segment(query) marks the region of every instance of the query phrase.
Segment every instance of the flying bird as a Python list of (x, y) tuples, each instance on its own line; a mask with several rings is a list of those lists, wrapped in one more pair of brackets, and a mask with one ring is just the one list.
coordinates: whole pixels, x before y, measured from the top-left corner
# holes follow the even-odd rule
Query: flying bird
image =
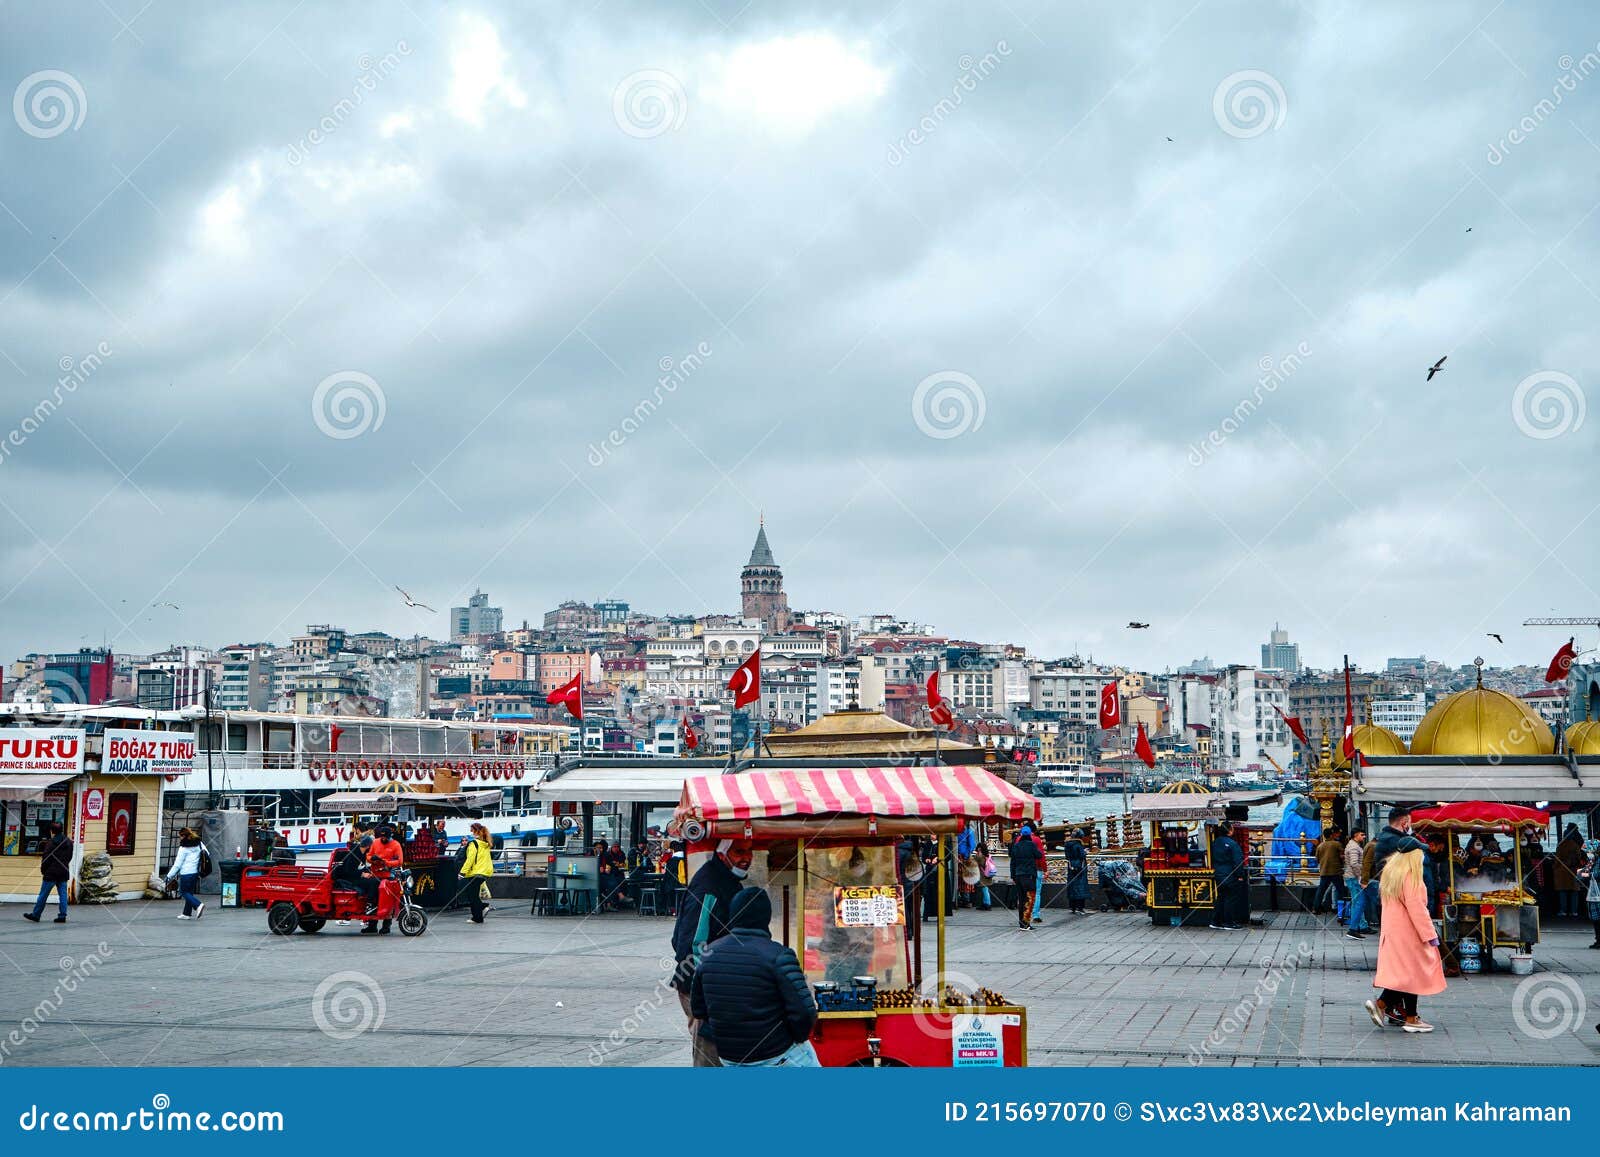
[(1465, 232), (1469, 233), (1473, 231), (1472, 227), (1468, 226)]
[(177, 604), (170, 602), (158, 602), (151, 605), (155, 607), (165, 607), (177, 611), (181, 609)]
[(1127, 625), (1128, 629), (1148, 629), (1151, 625), (1147, 622), (1130, 621)]
[(1167, 142), (1171, 143), (1173, 142), (1173, 138), (1167, 135), (1166, 140)]
[(1447, 355), (1441, 357), (1435, 364), (1428, 369), (1427, 380), (1431, 381), (1436, 374), (1442, 371), (1444, 364), (1447, 359)]
[(435, 609), (428, 605), (414, 600), (410, 594), (403, 589), (397, 586), (393, 587), (401, 594), (406, 605), (411, 608), (423, 609), (432, 613), (438, 613)]
[(1492, 632), (1486, 632), (1487, 636), (1496, 640), (1496, 642), (1503, 645), (1504, 641), (1500, 634)]

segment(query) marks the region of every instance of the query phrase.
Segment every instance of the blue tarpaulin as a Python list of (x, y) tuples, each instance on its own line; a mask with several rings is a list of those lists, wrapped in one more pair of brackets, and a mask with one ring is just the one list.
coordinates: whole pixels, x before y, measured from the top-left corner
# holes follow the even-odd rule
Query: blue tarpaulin
[(1316, 867), (1314, 855), (1310, 852), (1311, 844), (1302, 841), (1314, 840), (1321, 835), (1322, 828), (1319, 809), (1315, 802), (1306, 797), (1294, 797), (1287, 803), (1283, 816), (1273, 833), (1271, 852), (1265, 870), (1269, 877), (1280, 880), (1294, 872), (1312, 871)]

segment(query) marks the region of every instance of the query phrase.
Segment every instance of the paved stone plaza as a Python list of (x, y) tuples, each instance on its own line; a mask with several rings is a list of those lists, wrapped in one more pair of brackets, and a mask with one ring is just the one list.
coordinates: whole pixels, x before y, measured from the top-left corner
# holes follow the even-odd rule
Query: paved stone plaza
[[(688, 1061), (681, 1012), (664, 985), (671, 920), (622, 914), (580, 919), (530, 918), (524, 905), (503, 903), (480, 928), (460, 914), (441, 914), (419, 940), (358, 935), (354, 927), (283, 938), (268, 934), (263, 911), (212, 910), (199, 922), (179, 922), (175, 903), (131, 903), (74, 910), (67, 926), (28, 924), (19, 905), (0, 905), (0, 1062), (16, 1065), (681, 1065)], [(1589, 929), (1572, 921), (1548, 932), (1538, 952), (1540, 971), (1527, 981), (1505, 974), (1454, 981), (1445, 995), (1424, 1001), (1423, 1014), (1439, 1026), (1430, 1037), (1375, 1030), (1359, 1003), (1369, 995), (1377, 938), (1355, 944), (1323, 921), (1302, 915), (1269, 914), (1267, 927), (1232, 933), (1153, 927), (1143, 915), (1049, 913), (1047, 926), (1024, 934), (1007, 912), (959, 912), (950, 925), (950, 968), (1027, 1005), (1032, 1065), (1343, 1064), (1600, 1064), (1600, 952), (1586, 950)]]

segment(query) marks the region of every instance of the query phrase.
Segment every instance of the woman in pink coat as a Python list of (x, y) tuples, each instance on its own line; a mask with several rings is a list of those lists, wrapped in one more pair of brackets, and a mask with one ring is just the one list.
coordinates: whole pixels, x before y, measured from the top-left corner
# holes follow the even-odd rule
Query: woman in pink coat
[(1436, 930), (1429, 916), (1423, 873), (1423, 853), (1420, 848), (1391, 855), (1379, 879), (1385, 917), (1381, 926), (1377, 972), (1372, 986), (1383, 990), (1377, 998), (1364, 1003), (1376, 1026), (1398, 1025), (1410, 1033), (1431, 1033), (1434, 1027), (1417, 1016), (1418, 996), (1440, 993), (1446, 988)]

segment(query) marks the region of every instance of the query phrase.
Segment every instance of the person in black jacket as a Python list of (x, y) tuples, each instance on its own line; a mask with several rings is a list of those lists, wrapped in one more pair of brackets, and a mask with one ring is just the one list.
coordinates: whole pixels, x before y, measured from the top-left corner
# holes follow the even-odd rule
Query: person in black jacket
[(48, 826), (48, 833), (40, 848), (41, 887), (33, 911), (23, 914), (25, 919), (39, 923), (51, 890), (57, 890), (59, 913), (53, 922), (58, 924), (67, 922), (67, 885), (71, 875), (71, 864), (74, 850), (72, 841), (64, 836), (61, 825), (52, 821)]
[(1216, 835), (1211, 844), (1211, 856), (1215, 897), (1210, 927), (1219, 930), (1238, 930), (1248, 923), (1249, 917), (1248, 885), (1243, 852), (1238, 842), (1233, 838), (1231, 824), (1225, 821), (1218, 826)]
[(358, 892), (364, 896), (366, 914), (371, 915), (376, 911), (379, 883), (367, 869), (367, 857), (356, 836), (352, 834), (345, 849), (337, 856), (332, 873), (333, 888)]
[(1024, 824), (1010, 846), (1010, 874), (1015, 886), (1019, 925), (1022, 930), (1030, 930), (1033, 905), (1043, 858), (1029, 825)]
[(715, 1040), (692, 1011), (690, 999), (691, 983), (705, 948), (727, 934), (733, 898), (739, 893), (753, 860), (753, 849), (749, 841), (722, 840), (709, 860), (695, 873), (681, 901), (672, 937), (675, 965), (672, 980), (688, 1023), (691, 1039), (693, 1062), (696, 1067), (716, 1067), (719, 1063)]
[(818, 1014), (814, 998), (793, 950), (771, 940), (772, 905), (766, 890), (748, 886), (737, 893), (732, 902), (728, 933), (707, 951), (692, 981), (691, 1008), (693, 1015), (711, 1028), (722, 1066), (820, 1067), (810, 1036)]

